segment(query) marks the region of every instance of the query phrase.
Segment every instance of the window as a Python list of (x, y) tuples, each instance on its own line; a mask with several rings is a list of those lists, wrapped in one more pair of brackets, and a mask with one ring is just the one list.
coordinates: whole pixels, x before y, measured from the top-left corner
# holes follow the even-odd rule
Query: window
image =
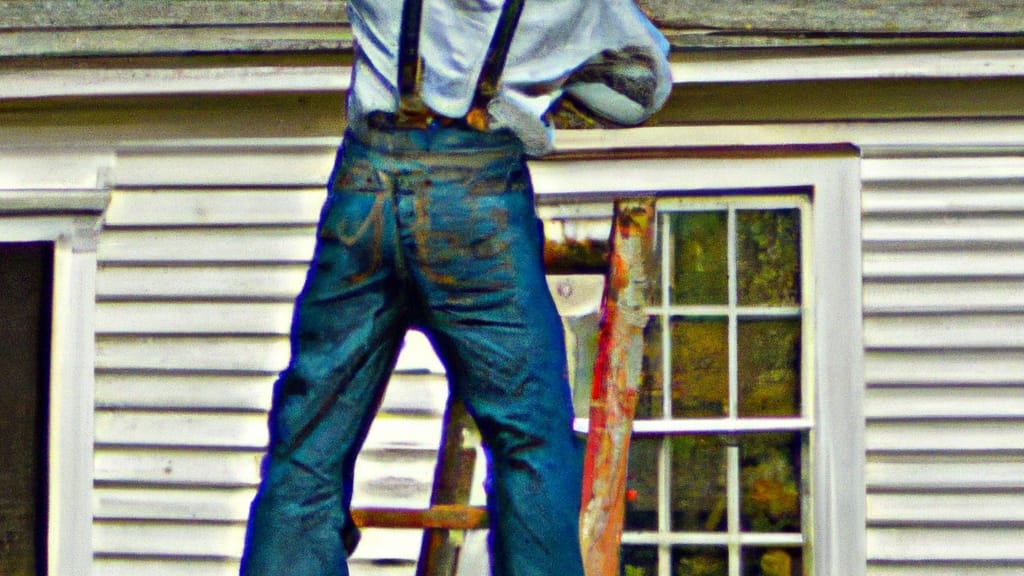
[[(630, 455), (627, 506), (620, 573), (626, 576), (790, 576), (812, 574), (863, 574), (863, 424), (860, 369), (859, 222), (856, 161), (734, 158), (689, 160), (682, 158), (647, 163), (572, 162), (564, 167), (578, 175), (607, 171), (583, 182), (555, 179), (553, 172), (534, 174), (539, 189), (552, 188), (551, 202), (542, 202), (553, 272), (552, 285), (565, 319), (579, 426), (584, 431), (599, 303), (565, 305), (587, 288), (597, 268), (590, 262), (606, 251), (611, 205), (600, 201), (636, 191), (614, 189), (631, 180), (645, 193), (657, 193), (657, 280), (645, 336), (645, 364)], [(565, 188), (589, 183), (602, 190), (573, 197)]]

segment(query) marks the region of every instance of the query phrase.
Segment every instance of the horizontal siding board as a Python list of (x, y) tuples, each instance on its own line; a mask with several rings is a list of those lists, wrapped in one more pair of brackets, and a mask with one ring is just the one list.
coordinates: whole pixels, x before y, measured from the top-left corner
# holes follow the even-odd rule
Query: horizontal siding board
[(919, 348), (950, 349), (1024, 349), (1024, 314), (947, 315), (916, 316), (894, 315), (867, 317), (864, 322), (864, 344), (867, 349), (915, 349)]
[[(94, 561), (92, 575), (97, 576), (237, 576), (239, 571), (239, 562), (235, 559), (174, 558), (173, 562), (161, 558), (131, 557), (109, 557), (101, 556)], [(349, 564), (350, 576), (415, 576), (415, 564), (410, 561), (381, 563), (375, 563), (370, 560), (351, 560)]]
[(945, 421), (873, 421), (868, 424), (865, 436), (865, 444), (868, 452), (980, 452), (1024, 452), (1024, 419), (1001, 421), (982, 421), (962, 419)]
[(1024, 213), (1024, 183), (1013, 183), (993, 184), (973, 182), (959, 182), (931, 184), (914, 182), (901, 186), (865, 184), (862, 194), (862, 210), (866, 217), (880, 216), (955, 213)]
[(1021, 545), (1024, 529), (974, 528), (959, 527), (946, 529), (910, 528), (886, 529), (876, 528), (868, 531), (867, 540), (868, 561), (892, 561), (903, 562), (926, 561), (978, 561), (1001, 562), (1005, 561), (1024, 562), (1024, 549)]
[(134, 555), (221, 558), (240, 559), (244, 538), (245, 527), (243, 523), (223, 524), (211, 524), (195, 522), (178, 522), (174, 523), (98, 521), (93, 524), (93, 547), (96, 554), (105, 555)]
[(332, 146), (292, 146), (277, 148), (260, 147), (231, 149), (219, 148), (200, 148), (182, 151), (155, 150), (149, 151), (126, 151), (118, 155), (116, 188), (187, 187), (227, 187), (250, 186), (261, 188), (276, 187), (315, 188), (324, 186), (329, 177), (337, 147), (335, 142)]
[(258, 481), (263, 451), (230, 451), (167, 449), (150, 447), (134, 448), (115, 448), (98, 446), (94, 458), (95, 479), (98, 484), (179, 486), (183, 488), (205, 486), (236, 487), (254, 487)]
[(250, 301), (256, 300), (293, 301), (305, 282), (308, 263), (288, 264), (200, 265), (186, 263), (178, 265), (156, 266), (116, 266), (108, 262), (99, 266), (96, 283), (97, 297), (100, 302), (111, 300), (235, 300), (244, 299)]
[(278, 336), (289, 334), (294, 306), (291, 302), (215, 302), (180, 302), (171, 304), (163, 302), (101, 302), (97, 305), (96, 320), (96, 332), (103, 335), (126, 334), (202, 334)]
[(223, 523), (245, 522), (248, 516), (249, 506), (255, 494), (255, 488), (208, 488), (188, 487), (171, 489), (161, 488), (132, 488), (101, 486), (95, 489), (94, 514), (97, 520), (133, 519), (138, 520), (170, 520), (196, 522), (203, 521)]
[(108, 557), (100, 556), (94, 560), (92, 567), (92, 576), (238, 576), (240, 563), (236, 560), (208, 559), (187, 559), (177, 558), (172, 562), (162, 559), (130, 557)]
[(189, 229), (113, 230), (106, 231), (101, 236), (98, 248), (98, 258), (103, 263), (135, 263), (139, 264), (168, 263), (192, 264), (197, 263), (308, 263), (312, 257), (316, 231), (312, 228), (240, 228), (234, 229), (193, 230)]
[[(101, 372), (96, 377), (96, 408), (109, 410), (134, 409), (172, 409), (252, 411), (265, 411), (269, 409), (274, 375), (193, 374), (151, 374), (131, 372)], [(391, 376), (381, 408), (382, 412), (400, 414), (440, 415), (443, 411), (447, 396), (447, 382), (443, 375), (425, 373), (399, 373)]]
[(96, 365), (99, 370), (182, 371), (206, 371), (256, 373), (278, 373), (287, 365), (289, 354), (289, 344), (286, 336), (271, 338), (247, 337), (220, 338), (215, 336), (203, 337), (126, 337), (99, 337), (96, 344)]
[(892, 388), (869, 388), (865, 397), (865, 414), (868, 420), (905, 419), (911, 418), (930, 419), (963, 419), (967, 418), (981, 420), (991, 419), (1024, 418), (1024, 387), (1002, 387), (998, 388), (948, 386), (937, 388), (910, 387)]
[(970, 350), (937, 350), (915, 351), (870, 350), (865, 355), (864, 369), (866, 384), (870, 385), (987, 385), (1024, 384), (1024, 354), (1014, 350), (1000, 351)]
[(95, 404), (98, 409), (114, 410), (125, 409), (185, 409), (202, 410), (223, 409), (239, 411), (265, 411), (269, 409), (274, 375), (194, 374), (152, 374), (133, 372), (112, 373), (100, 371), (96, 376), (95, 391)]
[(899, 563), (873, 564), (868, 566), (867, 576), (1018, 576), (1024, 572), (1024, 563), (973, 563), (951, 562), (929, 563), (913, 562), (911, 563)]
[(266, 446), (268, 437), (266, 416), (262, 414), (241, 413), (189, 412), (110, 411), (100, 410), (95, 415), (95, 440), (98, 446), (108, 445), (123, 446), (150, 446), (247, 449), (259, 450)]
[(107, 228), (131, 226), (182, 226), (191, 227), (237, 225), (255, 226), (271, 224), (278, 225), (315, 225), (325, 198), (325, 190), (320, 188), (313, 190), (293, 190), (287, 191), (257, 190), (120, 190), (112, 194), (110, 205), (104, 215)]
[(977, 181), (987, 185), (1001, 181), (1017, 181), (1024, 180), (1024, 156), (998, 156), (980, 155), (956, 157), (943, 157), (937, 155), (933, 157), (907, 158), (873, 158), (862, 163), (861, 178), (868, 185), (880, 186), (884, 183), (902, 183), (913, 182), (919, 184), (958, 181)]
[(1024, 493), (1008, 494), (888, 494), (869, 494), (867, 501), (867, 518), (869, 525), (907, 526), (922, 525), (952, 526), (959, 525), (965, 526), (991, 524), (1024, 526)]
[(1024, 491), (1024, 456), (1017, 454), (1011, 455), (945, 454), (933, 455), (883, 454), (868, 454), (865, 475), (869, 493), (894, 492), (947, 492), (964, 493), (980, 491)]
[[(95, 439), (98, 446), (136, 446), (247, 449), (263, 450), (268, 442), (267, 421), (265, 414), (200, 412), (160, 412), (119, 410), (115, 411), (96, 411)], [(364, 445), (367, 450), (401, 449), (406, 450), (436, 450), (440, 438), (441, 420), (436, 418), (403, 418), (380, 415), (374, 422)]]
[(1024, 250), (1003, 248), (979, 247), (962, 248), (942, 247), (938, 249), (904, 247), (898, 250), (874, 251), (865, 251), (863, 258), (863, 274), (865, 279), (894, 278), (1019, 278), (1024, 277)]
[(926, 280), (915, 279), (882, 281), (866, 281), (863, 286), (863, 299), (864, 313), (868, 315), (885, 314), (953, 314), (999, 312), (1024, 312), (1024, 278), (1003, 280), (971, 279)]
[(953, 245), (1018, 244), (1024, 243), (1024, 217), (1006, 215), (982, 217), (965, 216), (956, 214), (930, 216), (900, 217), (865, 219), (862, 228), (863, 241), (869, 250), (872, 244), (913, 244), (917, 246)]

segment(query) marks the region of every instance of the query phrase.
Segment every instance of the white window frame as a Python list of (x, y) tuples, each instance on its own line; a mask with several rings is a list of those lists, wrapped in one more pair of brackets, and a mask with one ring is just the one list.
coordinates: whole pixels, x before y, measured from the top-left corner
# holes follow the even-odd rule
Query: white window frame
[[(811, 454), (811, 542), (813, 574), (861, 576), (866, 572), (865, 531), (866, 498), (863, 396), (859, 155), (851, 145), (807, 147), (780, 147), (678, 148), (653, 151), (602, 152), (568, 154), (531, 164), (531, 171), (540, 206), (580, 204), (580, 216), (596, 216), (614, 198), (631, 195), (709, 196), (748, 195), (750, 190), (810, 191), (812, 223), (810, 229), (810, 264), (804, 268), (812, 271), (814, 291), (803, 295), (803, 306), (809, 307), (808, 318), (814, 318), (810, 348), (814, 391), (803, 397), (812, 399), (810, 450)], [(642, 433), (647, 423), (638, 422), (635, 431)]]
[(92, 571), (94, 373), (95, 357), (94, 319), (97, 240), (103, 212), (111, 199), (105, 182), (113, 161), (113, 155), (98, 153), (58, 153), (48, 150), (0, 150), (0, 242), (47, 242), (53, 244), (53, 267), (49, 425), (47, 573), (52, 576), (68, 574), (89, 575)]

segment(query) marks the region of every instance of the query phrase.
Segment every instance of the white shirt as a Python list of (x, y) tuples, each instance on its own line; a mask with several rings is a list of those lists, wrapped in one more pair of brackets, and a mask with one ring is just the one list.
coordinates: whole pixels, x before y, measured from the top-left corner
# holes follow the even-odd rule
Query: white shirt
[[(510, 128), (521, 138), (531, 154), (541, 154), (551, 149), (552, 131), (543, 118), (553, 102), (567, 92), (588, 108), (617, 123), (630, 125), (642, 122), (661, 107), (671, 90), (666, 41), (631, 0), (526, 0), (509, 52), (499, 91), (488, 107), (491, 129)], [(484, 60), (502, 9), (502, 0), (424, 0), (419, 49), (423, 63), (421, 98), (435, 113), (454, 118), (463, 117), (469, 109)], [(403, 0), (349, 0), (348, 9), (357, 47), (348, 107), (349, 126), (358, 133), (366, 129), (366, 116), (373, 111), (395, 112), (397, 107), (397, 55)], [(644, 59), (617, 60), (601, 74), (608, 81), (580, 80), (578, 75), (583, 65), (605, 51), (622, 54), (643, 54)], [(644, 78), (643, 98), (627, 97), (615, 81)]]

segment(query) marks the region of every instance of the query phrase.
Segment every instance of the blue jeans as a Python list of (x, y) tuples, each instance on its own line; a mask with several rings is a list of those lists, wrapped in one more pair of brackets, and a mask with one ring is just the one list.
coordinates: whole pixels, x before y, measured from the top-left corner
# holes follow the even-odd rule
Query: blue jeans
[(264, 464), (264, 476), (251, 510), (241, 572), (243, 576), (347, 576), (345, 538), (354, 531), (349, 514), (355, 460), (379, 404), (405, 332), (414, 326), (428, 335), (447, 370), (451, 393), (464, 401), (480, 429), (488, 456), (491, 564), (495, 576), (583, 576), (578, 539), (582, 452), (571, 429), (572, 407), (567, 381), (563, 331), (542, 271), (542, 241), (520, 142), (509, 133), (483, 133), (452, 127), (421, 130), (372, 130), (362, 142), (349, 133), (339, 154), (318, 229), (318, 242), (306, 282), (296, 304), (291, 336), (291, 362), (275, 385), (270, 421), (270, 449)]

